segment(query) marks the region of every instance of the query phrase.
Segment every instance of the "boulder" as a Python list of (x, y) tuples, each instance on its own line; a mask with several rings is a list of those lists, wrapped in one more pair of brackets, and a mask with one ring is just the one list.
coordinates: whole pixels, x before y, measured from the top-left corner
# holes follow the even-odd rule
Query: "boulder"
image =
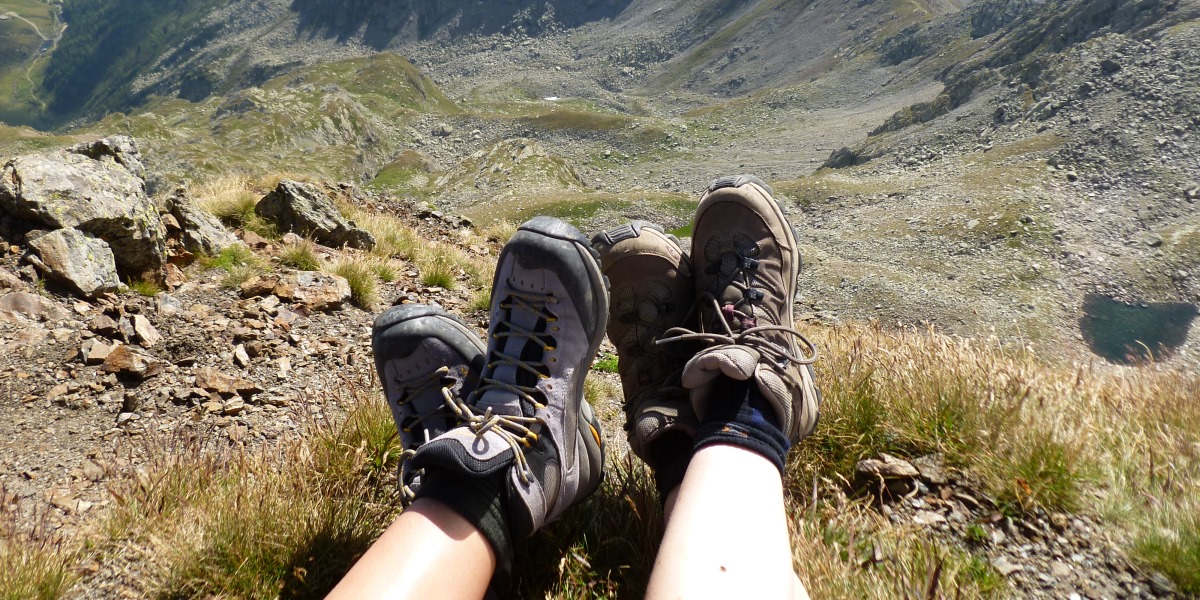
[(156, 279), (163, 265), (165, 248), (161, 222), (155, 204), (146, 196), (143, 180), (112, 158), (94, 159), (87, 155), (66, 151), (18, 156), (6, 162), (0, 175), (0, 211), (51, 229), (75, 228), (108, 243), (120, 274), (132, 279), (140, 279), (150, 275)]
[(78, 144), (68, 150), (73, 153), (82, 155), (98, 161), (110, 161), (122, 166), (132, 174), (141, 179), (145, 179), (145, 169), (141, 161), (140, 153), (133, 138), (121, 134), (100, 140)]
[(182, 229), (182, 239), (184, 246), (188, 251), (211, 256), (215, 256), (228, 247), (242, 243), (213, 216), (195, 206), (187, 196), (184, 189), (178, 189), (172, 197), (167, 200), (167, 209)]
[(276, 189), (264, 197), (255, 208), (256, 214), (275, 222), (282, 232), (292, 231), (312, 238), (325, 245), (336, 247), (346, 246), (368, 250), (374, 247), (375, 241), (371, 234), (357, 227), (353, 222), (345, 220), (337, 210), (330, 198), (313, 185), (283, 179)]
[(846, 146), (832, 152), (830, 156), (821, 166), (824, 168), (839, 169), (856, 165), (859, 156), (850, 148)]
[(120, 284), (113, 254), (105, 242), (74, 229), (67, 228), (54, 231), (30, 241), (29, 246), (35, 251), (51, 278), (64, 284), (77, 293), (87, 298), (94, 298), (104, 293), (117, 290)]

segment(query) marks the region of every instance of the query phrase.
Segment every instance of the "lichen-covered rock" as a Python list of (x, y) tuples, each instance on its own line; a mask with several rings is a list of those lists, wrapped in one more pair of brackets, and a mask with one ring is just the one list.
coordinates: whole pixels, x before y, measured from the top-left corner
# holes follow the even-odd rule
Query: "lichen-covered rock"
[(105, 241), (112, 252), (119, 272), (130, 279), (157, 278), (164, 262), (165, 247), (161, 222), (155, 204), (146, 196), (143, 180), (112, 158), (95, 159), (75, 152), (62, 151), (16, 157), (7, 163), (0, 174), (0, 211), (51, 229), (73, 228)]
[(87, 298), (92, 298), (119, 288), (120, 283), (113, 254), (106, 243), (74, 229), (60, 229), (31, 240), (28, 244), (36, 253), (51, 278), (66, 285), (75, 292)]
[(100, 140), (78, 144), (68, 150), (73, 153), (83, 155), (98, 161), (110, 160), (124, 167), (132, 174), (141, 179), (145, 179), (145, 168), (141, 161), (141, 157), (135, 141), (131, 136), (118, 135)]
[(179, 189), (167, 202), (167, 208), (180, 227), (184, 246), (190, 252), (200, 253), (210, 256), (215, 256), (228, 247), (242, 243), (212, 215), (196, 207), (186, 195), (185, 190)]
[(374, 248), (375, 240), (371, 234), (343, 218), (328, 196), (312, 185), (283, 179), (276, 189), (267, 195), (257, 204), (255, 211), (258, 215), (274, 221), (282, 232), (295, 232), (312, 238), (323, 244), (335, 247), (346, 246), (368, 250)]

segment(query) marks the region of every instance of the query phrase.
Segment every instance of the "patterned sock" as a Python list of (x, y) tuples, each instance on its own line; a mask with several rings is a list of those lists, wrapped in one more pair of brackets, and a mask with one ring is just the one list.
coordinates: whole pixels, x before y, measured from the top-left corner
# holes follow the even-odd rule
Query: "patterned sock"
[(767, 458), (783, 473), (785, 456), (790, 448), (790, 442), (782, 430), (774, 410), (752, 381), (739, 381), (722, 376), (717, 379), (708, 411), (701, 423), (695, 439), (695, 450), (714, 444), (728, 444), (748, 449)]

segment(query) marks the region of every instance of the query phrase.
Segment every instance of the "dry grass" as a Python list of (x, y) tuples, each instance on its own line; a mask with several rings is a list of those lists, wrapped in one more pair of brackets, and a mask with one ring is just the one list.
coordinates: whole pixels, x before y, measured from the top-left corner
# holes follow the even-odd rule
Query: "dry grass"
[(506, 234), (508, 227), (504, 225), (493, 226), (476, 234), (472, 234), (460, 244), (425, 239), (419, 231), (400, 218), (393, 215), (373, 212), (342, 202), (338, 207), (344, 215), (372, 234), (376, 240), (376, 246), (370, 253), (382, 261), (399, 260), (404, 261), (416, 268), (424, 285), (453, 289), (463, 285), (479, 294), (479, 290), (490, 288), (495, 265), (493, 257), (473, 255), (462, 250), (459, 246), (486, 242), (494, 237), (511, 236), (516, 227)]
[(108, 517), (105, 529), (108, 539), (100, 551), (121, 554), (143, 566), (140, 583), (145, 597), (322, 598), (395, 515), (397, 503), (394, 469), (397, 452), (394, 428), (384, 403), (361, 401), (334, 426), (311, 421), (304, 436), (252, 453), (205, 441), (208, 432), (178, 433), (147, 441), (159, 451), (147, 453), (153, 461), (140, 476), (129, 478), (113, 491), (118, 504)]
[[(9, 600), (27, 599), (48, 600), (66, 597), (66, 592), (79, 578), (73, 567), (83, 554), (78, 544), (66, 543), (42, 517), (35, 516), (33, 527), (19, 527), (14, 513), (0, 515), (0, 599)], [(7, 491), (0, 487), (0, 498), (6, 505), (9, 497)], [(1, 513), (17, 506), (0, 506)]]
[(1200, 496), (1200, 408), (1194, 399), (1200, 375), (1160, 366), (1133, 368), (1094, 363), (1076, 365), (1045, 362), (1025, 348), (1004, 348), (996, 341), (969, 341), (925, 331), (886, 331), (870, 325), (811, 331), (825, 354), (817, 374), (825, 394), (822, 423), (813, 437), (802, 443), (789, 464), (789, 486), (799, 495), (814, 477), (836, 480), (850, 477), (855, 460), (885, 451), (909, 457), (942, 451), (948, 462), (978, 480), (986, 492), (1013, 513), (1040, 507), (1050, 510), (1098, 514), (1110, 520), (1135, 560), (1168, 574), (1186, 591), (1200, 592), (1200, 532), (1195, 499)]
[(328, 271), (346, 279), (351, 291), (351, 302), (356, 306), (365, 310), (369, 310), (380, 301), (378, 290), (379, 280), (371, 261), (362, 258), (348, 257), (333, 265)]
[(197, 205), (220, 220), (226, 226), (245, 229), (271, 239), (278, 238), (280, 234), (274, 224), (255, 214), (255, 207), (264, 194), (254, 181), (244, 176), (236, 175), (227, 175), (202, 182), (194, 189)]
[[(1048, 363), (1026, 349), (1005, 347), (995, 341), (967, 341), (926, 331), (887, 331), (872, 325), (808, 329), (824, 354), (817, 373), (825, 393), (820, 427), (791, 456), (785, 482), (796, 568), (815, 598), (995, 597), (1007, 594), (1006, 584), (982, 556), (911, 525), (891, 523), (864, 499), (854, 499), (844, 484), (858, 459), (886, 451), (908, 457), (942, 451), (949, 465), (964, 472), (1013, 514), (1037, 507), (1100, 515), (1135, 560), (1172, 578), (1184, 592), (1197, 593), (1200, 557), (1200, 407), (1193, 401), (1200, 375), (1154, 366), (1140, 368)], [(139, 565), (147, 597), (316, 598), (328, 590), (395, 515), (395, 439), (390, 415), (375, 393), (352, 389), (353, 399), (337, 398), (349, 415), (315, 423), (300, 437), (250, 454), (214, 444), (206, 431), (160, 440), (144, 473), (119, 480), (100, 553), (122, 553)], [(610, 454), (608, 476), (599, 493), (521, 546), (510, 591), (514, 597), (641, 597), (661, 534), (661, 514), (648, 471), (639, 462)], [(619, 390), (608, 375), (589, 378), (587, 394), (602, 415), (617, 413)], [(21, 564), (70, 564), (73, 556), (52, 551)]]

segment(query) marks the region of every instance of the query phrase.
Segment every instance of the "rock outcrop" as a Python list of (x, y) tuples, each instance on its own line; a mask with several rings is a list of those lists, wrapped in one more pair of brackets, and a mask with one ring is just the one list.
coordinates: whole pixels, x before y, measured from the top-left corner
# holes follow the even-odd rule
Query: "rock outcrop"
[(143, 170), (131, 139), (121, 136), (61, 151), (27, 155), (10, 159), (0, 174), (0, 211), (36, 226), (54, 230), (74, 229), (100, 240), (110, 248), (118, 271), (129, 279), (159, 279), (164, 262), (164, 231), (155, 205), (146, 195), (144, 181), (139, 175)]
[(323, 244), (335, 247), (347, 246), (367, 250), (374, 248), (375, 241), (372, 235), (341, 216), (329, 197), (313, 185), (283, 179), (276, 189), (264, 197), (255, 208), (256, 214), (275, 222), (282, 232), (293, 232), (310, 237)]

